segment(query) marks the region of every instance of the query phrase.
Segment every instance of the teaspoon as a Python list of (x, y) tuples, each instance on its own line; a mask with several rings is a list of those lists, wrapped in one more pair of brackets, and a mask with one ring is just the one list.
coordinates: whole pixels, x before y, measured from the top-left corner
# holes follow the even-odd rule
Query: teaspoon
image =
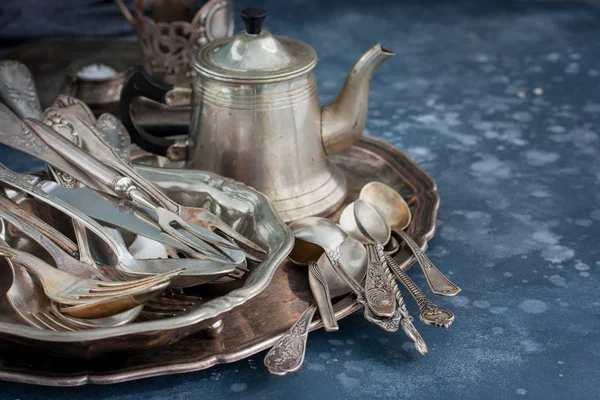
[(409, 235), (404, 231), (409, 225), (411, 221), (411, 215), (409, 206), (399, 193), (392, 188), (380, 182), (370, 182), (362, 188), (359, 197), (372, 205), (388, 223), (392, 230), (399, 235), (413, 253), (419, 264), (425, 276), (431, 290), (434, 294), (446, 296), (453, 296), (459, 293), (461, 289), (453, 283), (433, 265), (431, 261)]
[(363, 234), (357, 225), (357, 218), (355, 218), (355, 203), (350, 203), (344, 209), (339, 219), (340, 224), (351, 236), (365, 244), (368, 255), (368, 265), (366, 278), (364, 287), (366, 295), (366, 299), (374, 314), (380, 317), (391, 317), (395, 314), (396, 302), (394, 292), (389, 280), (385, 276), (383, 261), (383, 247), (382, 243), (386, 243), (389, 238), (389, 230), (380, 237), (381, 241), (375, 245), (377, 241), (367, 235)]
[[(390, 255), (381, 251), (381, 254), (387, 262), (387, 267), (392, 270), (414, 298), (419, 308), (420, 315), (420, 319), (424, 324), (440, 327), (447, 328), (454, 322), (454, 314), (447, 310), (440, 308), (429, 300), (412, 280), (397, 264)], [(389, 232), (389, 226), (383, 218), (372, 205), (361, 200), (356, 200), (354, 208), (357, 224), (365, 233), (372, 232), (378, 232), (378, 227), (385, 226)], [(380, 233), (380, 238), (383, 238), (383, 233)], [(379, 230), (386, 230), (383, 228), (379, 228)]]

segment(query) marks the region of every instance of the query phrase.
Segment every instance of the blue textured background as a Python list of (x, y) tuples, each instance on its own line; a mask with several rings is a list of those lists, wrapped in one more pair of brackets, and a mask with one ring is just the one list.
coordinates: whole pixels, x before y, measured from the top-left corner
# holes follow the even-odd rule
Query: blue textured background
[[(345, 398), (444, 399), (460, 398), (479, 399), (600, 399), (600, 299), (598, 293), (600, 214), (600, 4), (596, 2), (514, 1), (370, 1), (354, 0), (323, 2), (294, 0), (251, 2), (247, 0), (236, 2), (236, 9), (252, 5), (264, 6), (270, 13), (266, 25), (272, 31), (301, 39), (315, 46), (320, 60), (316, 69), (323, 102), (331, 101), (356, 57), (378, 40), (398, 53), (376, 73), (371, 90), (368, 133), (385, 139), (407, 152), (437, 181), (442, 200), (436, 237), (430, 243), (429, 257), (464, 289), (456, 298), (434, 298), (437, 303), (456, 311), (457, 321), (449, 331), (417, 325), (430, 348), (430, 354), (421, 358), (403, 334), (387, 334), (364, 321), (358, 312), (342, 322), (339, 333), (316, 332), (310, 335), (305, 365), (298, 373), (284, 377), (270, 376), (262, 366), (263, 353), (234, 364), (220, 366), (202, 372), (156, 378), (111, 386), (53, 389), (0, 382), (0, 399), (64, 398), (149, 399), (224, 399), (237, 395), (255, 399)], [(121, 34), (129, 31), (109, 1), (78, 0), (62, 1), (2, 0), (0, 34), (3, 39), (32, 38), (50, 34)], [(0, 159), (14, 169), (31, 169), (29, 160), (3, 148)], [(425, 288), (423, 276), (414, 268), (410, 274)], [(83, 3), (98, 4), (83, 11)], [(410, 309), (418, 315), (409, 298)]]

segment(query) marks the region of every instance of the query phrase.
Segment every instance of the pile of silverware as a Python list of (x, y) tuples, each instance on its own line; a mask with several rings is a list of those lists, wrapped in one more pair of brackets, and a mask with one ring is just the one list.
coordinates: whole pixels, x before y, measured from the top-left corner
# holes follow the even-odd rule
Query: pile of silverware
[(359, 198), (345, 207), (341, 213), (339, 225), (326, 218), (308, 217), (293, 222), (290, 226), (295, 236), (295, 246), (290, 256), (293, 262), (309, 266), (309, 283), (316, 303), (304, 312), (286, 334), (273, 346), (264, 359), (265, 365), (272, 374), (283, 375), (301, 368), (305, 353), (306, 339), (313, 316), (318, 308), (325, 331), (337, 331), (338, 327), (330, 298), (347, 293), (349, 288), (356, 296), (357, 302), (363, 306), (365, 319), (389, 332), (395, 332), (401, 327), (422, 356), (428, 352), (427, 345), (415, 327), (397, 283), (396, 278), (404, 285), (418, 305), (421, 321), (428, 325), (444, 328), (450, 327), (454, 321), (454, 314), (432, 303), (415, 283), (397, 264), (391, 255), (399, 246), (391, 234), (392, 230), (413, 253), (425, 276), (431, 290), (435, 295), (454, 296), (461, 290), (437, 269), (421, 249), (405, 231), (411, 221), (410, 208), (400, 194), (386, 184), (379, 182), (370, 182), (362, 188)]
[[(0, 94), (6, 106), (0, 105), (0, 142), (46, 162), (52, 182), (35, 176), (16, 173), (0, 164), (0, 221), (1, 227), (0, 254), (7, 259), (13, 275), (13, 283), (6, 295), (11, 305), (26, 323), (41, 329), (70, 330), (119, 326), (134, 320), (143, 312), (145, 317), (160, 318), (173, 315), (173, 309), (180, 309), (189, 299), (169, 296), (165, 289), (194, 286), (225, 279), (240, 279), (248, 270), (247, 259), (259, 262), (266, 251), (203, 208), (187, 207), (175, 202), (131, 167), (128, 136), (115, 116), (105, 114), (96, 119), (88, 107), (76, 98), (60, 96), (52, 106), (43, 112), (37, 98), (31, 74), (24, 65), (13, 61), (0, 62)], [(75, 241), (47, 221), (53, 219), (34, 214), (31, 209), (40, 209), (39, 204), (44, 204), (49, 214), (68, 218)], [(20, 237), (26, 237), (43, 249), (44, 259), (10, 245)], [(127, 234), (136, 236), (137, 245), (127, 246), (124, 239)], [(27, 208), (32, 201), (36, 206)]]
[[(303, 42), (271, 34), (261, 28), (267, 13), (258, 8), (243, 11), (246, 31), (198, 49), (193, 66), (197, 81), (174, 87), (154, 80), (140, 69), (134, 69), (124, 83), (121, 95), (121, 120), (108, 113), (97, 117), (83, 101), (61, 94), (47, 110), (41, 108), (30, 70), (16, 61), (0, 61), (0, 143), (21, 151), (46, 163), (46, 174), (19, 174), (0, 164), (0, 263), (5, 260), (13, 279), (5, 297), (22, 322), (39, 329), (64, 332), (98, 328), (137, 327), (151, 321), (138, 331), (114, 331), (100, 338), (135, 337), (149, 347), (155, 343), (148, 333), (181, 329), (176, 333), (165, 333), (164, 344), (197, 331), (187, 328), (204, 322), (206, 327), (266, 288), (276, 268), (288, 257), (293, 263), (308, 267), (309, 285), (315, 300), (266, 355), (264, 362), (270, 372), (281, 375), (298, 370), (303, 362), (308, 332), (317, 309), (325, 331), (339, 330), (332, 302), (347, 294), (364, 308), (364, 318), (388, 332), (405, 331), (421, 355), (429, 351), (406, 307), (398, 280), (418, 304), (421, 322), (446, 329), (454, 322), (454, 314), (432, 303), (392, 257), (404, 245), (420, 265), (432, 293), (451, 297), (461, 290), (435, 267), (406, 231), (412, 221), (410, 207), (396, 190), (378, 181), (364, 185), (358, 197), (343, 209), (338, 222), (314, 215), (329, 215), (347, 202), (348, 184), (345, 175), (327, 157), (350, 147), (362, 133), (366, 121), (368, 86), (374, 70), (394, 53), (377, 43), (356, 62), (337, 100), (327, 107), (318, 105), (315, 76), (316, 52)], [(186, 161), (185, 167), (196, 170), (183, 186), (203, 174), (203, 169), (232, 179), (209, 183), (223, 188), (217, 210), (180, 204), (169, 191), (131, 165), (131, 138), (143, 149), (174, 161)], [(130, 102), (140, 96), (171, 106), (193, 105), (189, 140), (165, 139), (169, 132), (153, 137), (133, 122)], [(203, 313), (158, 328), (151, 322), (180, 315), (204, 300), (181, 289), (244, 280), (254, 286), (235, 292), (235, 286), (224, 290), (233, 295)], [(254, 223), (229, 224), (223, 221), (234, 214), (248, 214)], [(234, 179), (256, 188), (232, 189)], [(93, 348), (91, 336), (78, 339)]]

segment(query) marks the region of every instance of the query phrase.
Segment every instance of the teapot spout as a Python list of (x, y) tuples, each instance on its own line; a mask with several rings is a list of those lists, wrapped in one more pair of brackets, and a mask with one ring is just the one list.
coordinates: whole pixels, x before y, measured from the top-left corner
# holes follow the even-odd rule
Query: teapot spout
[(378, 43), (365, 53), (355, 64), (349, 74), (338, 96), (334, 102), (321, 108), (321, 132), (324, 149), (327, 154), (334, 154), (351, 146), (362, 134), (365, 126), (368, 108), (368, 97), (371, 78), (374, 71), (382, 63), (395, 53)]

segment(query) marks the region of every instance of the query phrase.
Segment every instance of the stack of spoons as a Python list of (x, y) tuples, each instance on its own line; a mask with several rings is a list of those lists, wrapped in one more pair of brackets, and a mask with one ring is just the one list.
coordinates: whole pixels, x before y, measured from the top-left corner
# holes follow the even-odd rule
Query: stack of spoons
[(390, 242), (392, 230), (405, 245), (412, 251), (424, 274), (431, 290), (435, 295), (454, 296), (461, 290), (438, 270), (420, 248), (404, 230), (410, 225), (411, 217), (410, 208), (400, 194), (386, 184), (379, 182), (371, 182), (363, 187), (358, 198), (342, 211), (338, 225), (325, 218), (311, 217), (293, 222), (290, 226), (296, 238), (295, 246), (290, 257), (295, 263), (309, 265), (309, 283), (315, 299), (315, 305), (310, 306), (284, 336), (273, 347), (265, 356), (265, 365), (272, 374), (283, 375), (298, 370), (303, 363), (309, 324), (318, 308), (325, 330), (330, 331), (338, 330), (330, 298), (353, 292), (358, 303), (364, 306), (364, 315), (367, 320), (390, 332), (396, 332), (400, 326), (414, 344), (418, 352), (423, 355), (428, 352), (427, 346), (414, 325), (396, 281), (397, 278), (416, 301), (422, 322), (428, 325), (444, 328), (450, 327), (454, 321), (454, 314), (432, 303), (408, 275), (399, 267), (386, 247)]

